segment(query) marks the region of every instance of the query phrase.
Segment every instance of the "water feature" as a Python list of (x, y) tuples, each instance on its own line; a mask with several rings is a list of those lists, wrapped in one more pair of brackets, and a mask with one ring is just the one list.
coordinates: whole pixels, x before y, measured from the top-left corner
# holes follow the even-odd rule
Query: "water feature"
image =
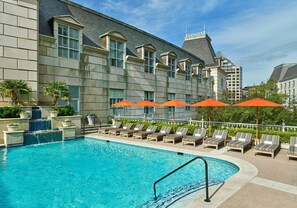
[(28, 145), (35, 144), (51, 142), (58, 141), (62, 141), (63, 139), (63, 135), (61, 130), (53, 130), (51, 120), (46, 118), (42, 118), (42, 112), (39, 107), (32, 107), (32, 116), (30, 120), (29, 121), (29, 132), (25, 132), (24, 135), (24, 145)]

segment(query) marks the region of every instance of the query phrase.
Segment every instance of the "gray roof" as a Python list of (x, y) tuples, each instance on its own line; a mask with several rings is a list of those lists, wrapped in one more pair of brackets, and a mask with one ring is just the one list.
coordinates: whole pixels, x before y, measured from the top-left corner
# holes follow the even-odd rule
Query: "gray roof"
[(182, 46), (182, 48), (201, 58), (205, 61), (205, 65), (208, 66), (212, 66), (216, 65), (215, 60), (216, 55), (213, 48), (211, 44), (211, 40), (207, 34), (195, 34), (187, 36), (190, 38), (188, 38), (186, 37), (184, 42)]
[(296, 65), (289, 67), (286, 72), (282, 80), (283, 81), (290, 79), (295, 78), (297, 77), (297, 63)]
[(152, 44), (157, 49), (156, 53), (156, 57), (159, 57), (161, 53), (172, 51), (176, 53), (179, 59), (191, 58), (192, 63), (205, 63), (202, 59), (177, 46), (144, 31), (98, 12), (66, 0), (40, 0), (40, 8), (39, 33), (44, 35), (53, 36), (52, 19), (54, 16), (65, 15), (71, 15), (83, 25), (83, 44), (98, 47), (103, 47), (103, 46), (99, 37), (104, 34), (111, 31), (116, 31), (121, 33), (128, 38), (126, 45), (127, 45), (127, 55), (131, 55), (136, 56), (136, 46), (144, 44)]
[[(275, 67), (269, 79), (269, 80), (273, 80), (278, 82), (284, 80), (282, 79), (287, 79), (289, 77), (294, 76), (294, 72), (296, 76), (297, 74), (295, 69), (297, 65), (296, 63), (291, 63), (287, 64), (282, 64)], [(290, 70), (289, 70), (292, 66), (293, 68)]]

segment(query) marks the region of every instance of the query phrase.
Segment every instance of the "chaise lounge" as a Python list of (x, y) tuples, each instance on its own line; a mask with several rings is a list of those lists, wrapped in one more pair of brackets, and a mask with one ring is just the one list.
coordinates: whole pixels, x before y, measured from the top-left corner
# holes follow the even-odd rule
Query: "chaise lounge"
[(118, 135), (120, 134), (120, 131), (125, 130), (130, 130), (133, 124), (131, 123), (127, 123), (122, 127), (124, 128), (113, 129), (109, 130), (109, 134)]
[(137, 124), (133, 130), (124, 130), (120, 131), (120, 135), (123, 136), (129, 137), (133, 135), (133, 133), (135, 133), (142, 130), (144, 126), (144, 124)]
[(271, 154), (272, 158), (276, 157), (275, 156), (275, 152), (279, 149), (280, 149), (280, 139), (279, 135), (270, 135), (262, 134), (261, 139), (261, 143), (255, 146), (254, 151), (256, 156), (257, 153)]
[(194, 147), (200, 142), (202, 142), (206, 135), (207, 130), (205, 129), (195, 129), (192, 136), (184, 136), (182, 140), (182, 143), (183, 145), (188, 144), (193, 144), (194, 146)]
[(150, 140), (153, 141), (159, 142), (158, 141), (163, 139), (163, 137), (170, 133), (170, 132), (172, 128), (172, 126), (162, 126), (161, 130), (159, 131), (161, 132), (149, 134), (147, 137), (147, 140), (150, 141)]
[(215, 130), (212, 137), (208, 138), (206, 138), (203, 142), (203, 144), (204, 148), (209, 146), (213, 146), (216, 147), (217, 150), (218, 148), (222, 143), (224, 145), (225, 140), (227, 139), (228, 131), (226, 130)]
[(141, 131), (134, 133), (133, 134), (133, 139), (147, 139), (147, 136), (150, 134), (155, 133), (156, 129), (157, 131), (157, 126), (153, 125), (151, 125), (145, 130), (147, 131)]
[(289, 148), (287, 152), (288, 159), (290, 159), (290, 157), (295, 158), (297, 158), (297, 137), (290, 137), (290, 141)]
[(98, 133), (107, 134), (109, 133), (109, 130), (120, 128), (121, 124), (121, 122), (115, 122), (115, 124), (109, 127), (102, 128), (98, 130)]
[(237, 132), (236, 135), (235, 140), (230, 141), (227, 145), (226, 147), (228, 152), (230, 149), (241, 150), (241, 152), (243, 155), (245, 148), (250, 147), (251, 147), (252, 133)]
[(164, 144), (166, 142), (173, 142), (174, 145), (177, 142), (181, 142), (183, 137), (187, 134), (188, 128), (179, 127), (176, 132), (175, 134), (167, 134), (167, 135), (163, 137), (163, 140)]

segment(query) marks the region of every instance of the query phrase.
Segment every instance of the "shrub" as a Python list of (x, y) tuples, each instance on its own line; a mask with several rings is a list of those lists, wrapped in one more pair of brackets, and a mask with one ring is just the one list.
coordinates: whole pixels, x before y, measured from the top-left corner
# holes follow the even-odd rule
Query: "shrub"
[(66, 106), (58, 106), (53, 108), (53, 110), (58, 112), (58, 116), (71, 116), (75, 114), (74, 108), (72, 106), (68, 105)]
[(21, 108), (17, 106), (13, 106), (15, 107), (0, 107), (0, 118), (18, 118), (20, 116)]

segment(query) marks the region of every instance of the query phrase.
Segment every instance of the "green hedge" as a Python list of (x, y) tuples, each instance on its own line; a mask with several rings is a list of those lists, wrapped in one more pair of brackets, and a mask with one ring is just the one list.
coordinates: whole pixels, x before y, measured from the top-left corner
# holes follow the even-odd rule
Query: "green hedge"
[(68, 105), (66, 106), (59, 106), (53, 107), (53, 111), (54, 110), (58, 112), (58, 116), (71, 116), (75, 114), (74, 108), (72, 106)]
[(20, 116), (21, 108), (17, 106), (12, 106), (14, 107), (0, 107), (0, 118), (19, 118)]

